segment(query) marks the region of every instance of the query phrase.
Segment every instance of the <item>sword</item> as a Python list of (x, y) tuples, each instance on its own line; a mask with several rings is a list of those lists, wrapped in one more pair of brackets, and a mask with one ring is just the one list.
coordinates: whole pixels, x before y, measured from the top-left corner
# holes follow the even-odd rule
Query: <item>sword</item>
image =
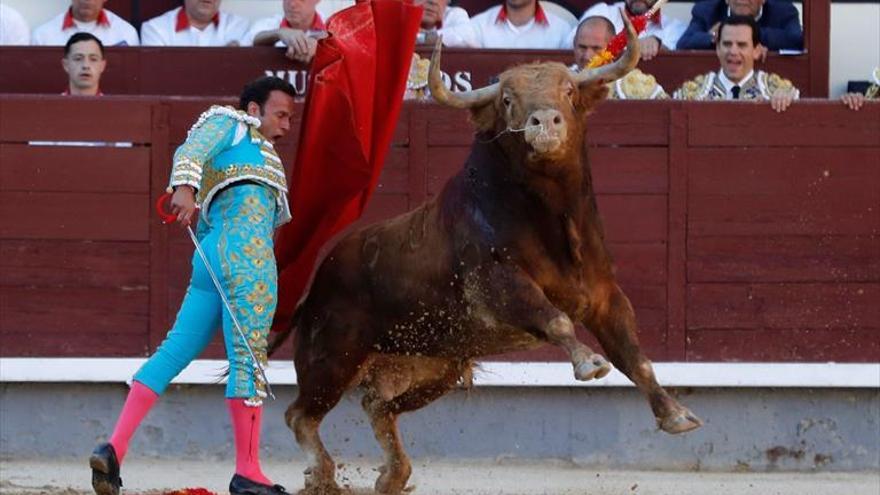
[[(275, 398), (270, 385), (264, 368), (257, 359), (237, 318), (229, 303), (217, 277), (209, 263), (205, 253), (199, 243), (191, 227), (187, 224), (186, 229), (195, 248), (213, 282), (224, 305), (230, 316), (235, 327), (266, 386), (267, 395), (274, 400)], [(164, 224), (173, 223), (177, 218), (175, 214), (165, 211), (165, 205), (171, 198), (171, 193), (165, 193), (157, 199), (156, 209)]]

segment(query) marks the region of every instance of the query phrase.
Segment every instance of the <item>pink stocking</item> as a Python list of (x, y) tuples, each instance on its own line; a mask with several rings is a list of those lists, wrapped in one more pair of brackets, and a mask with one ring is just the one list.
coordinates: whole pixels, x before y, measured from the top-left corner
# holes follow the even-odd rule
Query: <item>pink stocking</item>
[(133, 381), (132, 385), (109, 442), (114, 448), (120, 466), (126, 454), (129, 441), (142, 421), (158, 398), (158, 394), (138, 381)]
[(245, 399), (226, 399), (232, 422), (236, 453), (236, 473), (252, 481), (269, 485), (273, 484), (261, 471), (259, 459), (259, 453), (262, 407), (252, 407), (245, 405)]

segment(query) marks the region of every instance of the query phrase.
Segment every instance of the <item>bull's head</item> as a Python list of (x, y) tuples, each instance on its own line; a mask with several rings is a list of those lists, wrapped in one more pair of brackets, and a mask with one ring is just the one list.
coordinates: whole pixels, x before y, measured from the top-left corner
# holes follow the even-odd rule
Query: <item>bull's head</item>
[(471, 110), (473, 120), (479, 131), (497, 136), (504, 133), (521, 135), (526, 147), (529, 161), (558, 158), (570, 152), (582, 142), (584, 116), (607, 93), (604, 84), (622, 77), (635, 67), (640, 57), (636, 32), (626, 15), (622, 15), (627, 29), (627, 51), (618, 61), (605, 66), (574, 73), (558, 62), (522, 65), (509, 69), (500, 75), (498, 83), (471, 91), (454, 93), (447, 90), (440, 77), (440, 42), (438, 41), (432, 56), (429, 77), (429, 85), (433, 98), (439, 103), (453, 107)]

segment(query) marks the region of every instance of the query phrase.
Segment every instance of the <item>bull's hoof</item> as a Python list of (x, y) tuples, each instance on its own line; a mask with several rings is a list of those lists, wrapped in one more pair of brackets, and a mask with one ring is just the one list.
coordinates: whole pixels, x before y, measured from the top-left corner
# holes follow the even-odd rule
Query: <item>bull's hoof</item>
[(387, 465), (379, 467), (380, 475), (375, 484), (375, 492), (385, 495), (400, 495), (411, 490), (406, 487), (406, 483), (410, 477), (412, 469), (408, 462), (404, 464), (399, 464), (390, 469)]
[(309, 468), (304, 471), (305, 477), (304, 489), (297, 493), (300, 495), (340, 495), (344, 493), (342, 489), (338, 486), (333, 477), (326, 472), (322, 473), (313, 468)]
[(605, 358), (597, 354), (593, 354), (586, 360), (575, 366), (574, 373), (576, 379), (580, 381), (585, 381), (602, 378), (608, 374), (611, 370), (611, 366)]
[(688, 432), (700, 428), (703, 424), (702, 420), (685, 407), (680, 406), (662, 418), (658, 418), (657, 421), (660, 429), (670, 434), (678, 434)]
[(312, 485), (307, 485), (296, 494), (298, 495), (343, 495), (345, 492), (339, 486), (334, 483), (330, 484)]

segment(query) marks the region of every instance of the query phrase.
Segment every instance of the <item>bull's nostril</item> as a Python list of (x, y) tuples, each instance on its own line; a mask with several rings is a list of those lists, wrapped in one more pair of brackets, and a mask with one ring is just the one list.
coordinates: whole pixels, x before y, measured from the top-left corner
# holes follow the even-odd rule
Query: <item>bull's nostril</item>
[(561, 123), (561, 117), (558, 115), (556, 115), (553, 120), (553, 123), (558, 125), (559, 124)]
[(535, 117), (531, 117), (529, 122), (531, 126), (536, 126), (540, 124), (539, 120)]

